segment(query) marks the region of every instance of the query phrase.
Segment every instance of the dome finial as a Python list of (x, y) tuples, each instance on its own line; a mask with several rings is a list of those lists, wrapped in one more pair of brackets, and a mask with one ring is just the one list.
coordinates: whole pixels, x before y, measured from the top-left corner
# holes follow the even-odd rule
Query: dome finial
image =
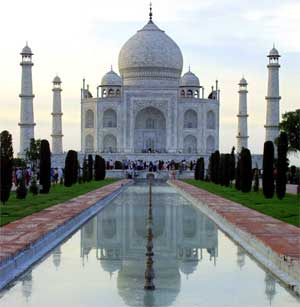
[(191, 66), (189, 64), (188, 71), (191, 72)]
[(111, 71), (113, 71), (113, 66), (111, 64)]
[(150, 2), (150, 8), (149, 17), (149, 21), (152, 22), (153, 13), (152, 12), (152, 2)]

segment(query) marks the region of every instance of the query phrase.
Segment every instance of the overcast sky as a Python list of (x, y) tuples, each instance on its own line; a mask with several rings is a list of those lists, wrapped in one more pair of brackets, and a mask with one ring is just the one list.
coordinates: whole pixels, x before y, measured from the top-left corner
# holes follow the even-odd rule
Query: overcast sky
[[(50, 140), (51, 128), (52, 90), (52, 80), (57, 73), (62, 79), (62, 88), (64, 149), (80, 149), (80, 87), (84, 76), (94, 95), (103, 75), (109, 70), (111, 64), (118, 72), (118, 53), (123, 44), (148, 21), (149, 1), (137, 0), (92, 0), (78, 1), (54, 0), (50, 1), (30, 0), (10, 0), (1, 3), (0, 34), (1, 65), (0, 76), (0, 130), (7, 129), (13, 134), (15, 153), (19, 148), (19, 135), (20, 89), (21, 81), (20, 52), (27, 40), (33, 52), (33, 69), (34, 109), (36, 126), (35, 133), (36, 138), (46, 138)], [(299, 108), (300, 60), (299, 18), (300, 0), (184, 0), (179, 1), (161, 0), (153, 0), (153, 21), (177, 42), (182, 51), (184, 59), (184, 73), (191, 64), (191, 70), (198, 76), (202, 85), (208, 90), (217, 78), (221, 89), (220, 124), (220, 151), (229, 151), (236, 142), (238, 95), (238, 83), (243, 73), (249, 84), (248, 109), (249, 148), (254, 153), (262, 153), (265, 133), (264, 129), (266, 105), (265, 97), (267, 90), (267, 60), (266, 56), (274, 43), (282, 56), (280, 74), (281, 113)]]

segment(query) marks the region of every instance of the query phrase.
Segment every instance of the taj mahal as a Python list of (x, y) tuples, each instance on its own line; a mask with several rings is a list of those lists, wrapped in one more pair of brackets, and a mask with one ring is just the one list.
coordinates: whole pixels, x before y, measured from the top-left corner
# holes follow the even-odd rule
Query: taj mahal
[[(183, 55), (178, 45), (162, 30), (153, 22), (152, 7), (150, 7), (149, 19), (145, 26), (130, 38), (122, 47), (119, 53), (118, 64), (119, 74), (111, 68), (102, 78), (101, 83), (93, 92), (84, 78), (82, 83), (80, 104), (81, 110), (81, 156), (88, 154), (100, 154), (107, 158), (116, 160), (131, 159), (172, 159), (176, 160), (195, 159), (201, 156), (207, 161), (210, 154), (219, 148), (220, 108), (220, 91), (218, 81), (214, 81), (214, 85), (205, 88), (190, 68), (183, 74)], [(29, 145), (30, 138), (34, 137), (34, 124), (32, 77), (32, 52), (27, 44), (22, 51), (22, 77), (20, 135), (20, 155), (22, 156)], [(266, 121), (265, 125), (266, 139), (274, 141), (279, 132), (279, 103), (281, 98), (279, 94), (279, 53), (274, 46), (268, 56), (269, 60), (268, 67), (269, 74), (266, 101)], [(52, 141), (52, 157), (54, 161), (64, 161), (62, 122), (61, 80), (57, 75), (53, 80)], [(244, 147), (248, 148), (247, 107), (247, 82), (244, 77), (238, 82), (237, 133), (237, 153)]]
[(219, 92), (217, 86), (206, 99), (204, 95), (204, 88), (200, 84), (198, 77), (189, 70), (182, 77), (183, 61), (183, 56), (179, 47), (171, 38), (152, 21), (151, 14), (149, 22), (123, 45), (119, 54), (119, 66), (120, 76), (112, 70), (103, 76), (101, 83), (97, 88), (97, 97), (93, 97), (87, 88), (83, 85), (81, 101), (81, 119), (82, 125), (81, 136), (82, 152), (123, 153), (164, 153), (209, 154), (219, 147)]

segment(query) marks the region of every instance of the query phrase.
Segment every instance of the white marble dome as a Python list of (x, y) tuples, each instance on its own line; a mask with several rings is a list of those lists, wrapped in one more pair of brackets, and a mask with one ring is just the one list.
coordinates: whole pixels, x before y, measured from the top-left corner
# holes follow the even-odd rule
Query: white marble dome
[(101, 85), (104, 86), (122, 86), (122, 80), (120, 76), (111, 69), (109, 72), (104, 75), (101, 81)]
[(123, 78), (146, 78), (150, 79), (159, 78), (174, 78), (179, 80), (182, 71), (183, 63), (183, 57), (180, 49), (177, 44), (151, 21), (150, 21), (124, 44), (119, 54), (119, 70)]
[(199, 79), (195, 74), (190, 71), (189, 71), (183, 75), (180, 81), (180, 86), (183, 87), (200, 87), (200, 83)]

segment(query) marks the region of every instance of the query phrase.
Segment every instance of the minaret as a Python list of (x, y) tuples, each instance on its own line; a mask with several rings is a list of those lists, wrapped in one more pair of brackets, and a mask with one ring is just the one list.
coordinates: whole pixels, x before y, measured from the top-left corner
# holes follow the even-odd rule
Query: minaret
[(52, 153), (55, 154), (62, 154), (63, 152), (62, 140), (63, 136), (62, 131), (62, 116), (63, 114), (61, 108), (61, 79), (57, 76), (56, 76), (53, 81), (53, 109), (51, 114), (52, 116), (52, 132), (51, 136), (52, 138)]
[(25, 151), (29, 148), (30, 144), (30, 139), (34, 137), (34, 129), (35, 123), (34, 123), (33, 100), (34, 97), (32, 87), (32, 65), (33, 67), (32, 58), (33, 53), (26, 42), (26, 46), (22, 50), (21, 54), (22, 58), (22, 62), (20, 64), (22, 68), (21, 93), (19, 96), (21, 99), (20, 117), (20, 121), (18, 125), (20, 126), (20, 149), (19, 154), (21, 157), (25, 155)]
[(247, 117), (248, 117), (247, 110), (247, 92), (248, 94), (247, 86), (247, 82), (244, 77), (240, 80), (239, 85), (239, 108), (237, 116), (238, 117), (238, 121), (237, 142), (237, 153), (240, 153), (243, 147), (248, 149), (248, 138)]
[(267, 103), (266, 120), (265, 129), (266, 133), (265, 137), (265, 141), (270, 141), (274, 142), (277, 137), (278, 137), (279, 133), (279, 103), (281, 98), (279, 95), (279, 70), (280, 66), (279, 63), (279, 59), (280, 55), (276, 48), (275, 49), (274, 45), (268, 56), (269, 60), (269, 64), (267, 65), (268, 69), (268, 92), (266, 97)]

